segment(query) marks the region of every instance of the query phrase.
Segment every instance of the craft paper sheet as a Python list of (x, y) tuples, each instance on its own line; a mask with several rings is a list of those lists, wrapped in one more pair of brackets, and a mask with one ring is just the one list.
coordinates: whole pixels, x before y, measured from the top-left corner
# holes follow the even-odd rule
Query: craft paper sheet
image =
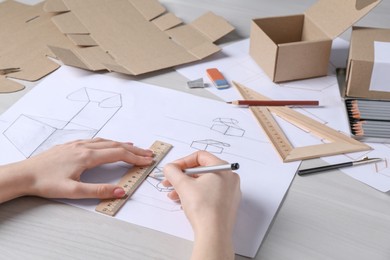
[[(54, 145), (76, 139), (99, 137), (121, 141), (130, 141), (140, 147), (149, 148), (156, 139), (173, 145), (173, 149), (155, 170), (160, 171), (164, 164), (199, 150), (206, 150), (229, 162), (240, 162), (240, 168), (237, 172), (241, 178), (242, 199), (238, 214), (238, 219), (234, 234), (235, 249), (237, 254), (254, 257), (288, 189), (300, 162), (283, 163), (250, 113), (245, 109), (239, 109), (223, 103), (133, 81), (95, 74), (85, 71), (63, 66), (35, 87), (0, 117), (0, 164), (22, 160)], [(178, 203), (170, 201), (166, 195), (169, 190), (161, 185), (160, 181), (149, 177), (118, 213), (115, 217), (125, 221), (191, 240), (193, 236), (191, 227)], [(100, 182), (116, 183), (130, 166), (123, 163), (113, 163), (86, 172), (82, 177), (82, 181), (95, 183)], [(61, 200), (66, 203), (94, 212), (99, 200)]]

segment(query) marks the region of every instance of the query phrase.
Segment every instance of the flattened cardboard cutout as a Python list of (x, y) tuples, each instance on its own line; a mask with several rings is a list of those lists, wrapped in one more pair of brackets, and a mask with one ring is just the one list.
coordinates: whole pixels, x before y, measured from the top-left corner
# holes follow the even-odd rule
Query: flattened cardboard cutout
[(57, 69), (60, 66), (46, 57), (48, 56), (55, 57), (46, 45), (53, 44), (68, 48), (72, 46), (72, 42), (61, 33), (51, 21), (52, 14), (47, 13), (43, 11), (43, 3), (31, 6), (9, 0), (4, 2), (0, 3), (0, 93), (8, 93), (18, 91), (24, 89), (24, 86), (17, 82), (9, 79), (12, 78), (30, 81), (35, 81), (40, 79), (46, 75)]

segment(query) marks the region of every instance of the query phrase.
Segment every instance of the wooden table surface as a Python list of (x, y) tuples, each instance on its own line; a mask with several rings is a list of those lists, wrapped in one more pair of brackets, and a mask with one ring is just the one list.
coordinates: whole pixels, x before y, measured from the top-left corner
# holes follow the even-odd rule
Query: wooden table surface
[[(255, 259), (269, 260), (286, 259), (390, 259), (390, 201), (389, 194), (377, 191), (337, 171), (325, 174), (307, 177), (296, 177)], [(0, 205), (0, 259), (188, 259), (192, 249), (192, 242), (70, 206), (41, 198), (24, 197)], [(223, 16), (236, 27), (236, 31), (222, 42), (228, 42), (249, 36), (251, 18), (270, 16), (277, 16), (301, 13), (317, 1), (311, 0), (216, 0), (212, 1), (200, 0), (165, 0), (160, 2), (185, 21), (190, 21), (209, 10)], [(383, 0), (379, 6), (356, 24), (377, 27), (390, 27), (390, 0)], [(180, 90), (186, 81), (184, 77), (170, 70), (143, 77), (142, 81)], [(10, 94), (0, 94), (0, 114), (4, 111), (37, 83), (27, 83), (26, 90)], [(208, 97), (215, 98), (207, 92), (199, 90), (191, 93)], [(348, 39), (350, 34), (349, 30), (340, 37)], [(40, 1), (26, 0), (21, 2), (33, 4)], [(235, 259), (246, 259), (237, 255)], [(307, 164), (314, 163), (308, 160)]]

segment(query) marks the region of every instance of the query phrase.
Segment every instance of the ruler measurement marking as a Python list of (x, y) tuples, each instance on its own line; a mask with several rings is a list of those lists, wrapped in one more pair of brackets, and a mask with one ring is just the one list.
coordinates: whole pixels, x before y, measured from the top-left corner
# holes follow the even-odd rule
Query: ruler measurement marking
[[(250, 107), (251, 111), (267, 135), (272, 144), (281, 157), (284, 162), (315, 158), (332, 155), (353, 152), (370, 150), (370, 147), (327, 126), (322, 124), (311, 118), (297, 112), (287, 107), (260, 107), (264, 109), (259, 109), (255, 107)], [(331, 141), (330, 143), (326, 143), (315, 145), (311, 145), (300, 147), (293, 147), (289, 140), (272, 115), (272, 113), (304, 130), (305, 129), (319, 137)], [(244, 86), (236, 82), (232, 82), (240, 93), (245, 99), (266, 100), (270, 99), (255, 91)]]
[(283, 159), (290, 153), (293, 148), (289, 141), (281, 131), (279, 126), (275, 122), (272, 115), (266, 107), (252, 107), (251, 109), (253, 113), (258, 120), (261, 125), (272, 143), (281, 156)]
[(125, 190), (125, 196), (119, 199), (111, 199), (103, 200), (99, 203), (95, 209), (98, 212), (112, 216), (114, 216), (136, 190), (143, 182), (152, 171), (171, 149), (173, 145), (159, 141), (155, 141), (150, 148), (154, 153), (155, 155), (153, 164), (148, 166), (134, 166), (125, 173), (120, 180), (118, 184)]
[[(271, 113), (267, 107), (250, 107), (250, 109), (257, 120), (257, 121), (261, 126), (266, 133), (269, 139), (279, 154), (283, 159), (287, 157), (293, 149), (293, 147), (290, 142), (285, 135), (283, 131), (276, 122)], [(238, 86), (238, 84), (234, 84), (244, 99), (249, 100), (264, 100), (268, 99), (261, 95), (252, 91), (252, 90)]]

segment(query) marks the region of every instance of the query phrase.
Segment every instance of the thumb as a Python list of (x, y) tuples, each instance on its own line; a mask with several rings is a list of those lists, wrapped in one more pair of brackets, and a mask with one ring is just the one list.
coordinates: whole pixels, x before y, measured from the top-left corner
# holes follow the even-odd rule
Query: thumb
[(122, 198), (125, 194), (125, 190), (121, 187), (117, 185), (109, 184), (94, 184), (77, 182), (75, 185), (73, 197), (76, 198), (96, 198), (103, 199), (118, 198)]

